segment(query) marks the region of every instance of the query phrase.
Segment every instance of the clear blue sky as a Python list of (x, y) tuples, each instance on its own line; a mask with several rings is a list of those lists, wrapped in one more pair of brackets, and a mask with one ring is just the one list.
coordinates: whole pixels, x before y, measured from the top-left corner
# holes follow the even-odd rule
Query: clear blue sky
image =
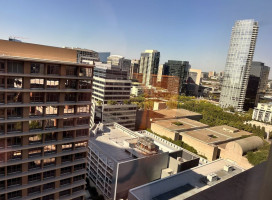
[(188, 60), (194, 68), (209, 71), (213, 70), (220, 71), (224, 69), (230, 39), (231, 29), (235, 21), (241, 19), (254, 19), (259, 21), (259, 32), (254, 59), (263, 62), (272, 67), (272, 0), (227, 0), (223, 1), (217, 0), (150, 0), (58, 0), (0, 0), (0, 39), (6, 39), (10, 36), (23, 37), (25, 42), (35, 43), (56, 46), (71, 46), (91, 49), (97, 51), (109, 51), (113, 54), (119, 54), (132, 59), (139, 59), (140, 53), (146, 49), (155, 49), (161, 51), (161, 64), (169, 59)]

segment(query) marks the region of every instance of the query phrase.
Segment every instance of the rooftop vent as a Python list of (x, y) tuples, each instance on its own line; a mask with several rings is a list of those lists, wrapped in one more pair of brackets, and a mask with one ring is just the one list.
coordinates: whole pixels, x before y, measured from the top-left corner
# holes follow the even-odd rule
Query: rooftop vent
[(226, 165), (222, 168), (225, 170), (223, 171), (230, 172), (234, 170), (234, 167), (230, 165)]
[(210, 182), (217, 181), (218, 179), (218, 178), (217, 174), (213, 173), (212, 173), (208, 175), (207, 176), (207, 180)]

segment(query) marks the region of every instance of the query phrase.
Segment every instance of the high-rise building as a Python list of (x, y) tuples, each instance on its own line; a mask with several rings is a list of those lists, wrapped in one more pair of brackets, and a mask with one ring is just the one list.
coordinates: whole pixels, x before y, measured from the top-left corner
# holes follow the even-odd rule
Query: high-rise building
[(60, 48), (19, 42), (0, 40), (0, 88), (0, 190), (0, 199), (84, 199), (85, 193), (86, 156), (89, 131), (91, 96), (91, 89), (93, 69), (93, 65), (81, 64), (77, 63), (77, 51), (73, 49)]
[(141, 60), (133, 59), (131, 60), (130, 75), (130, 79), (133, 79), (133, 73), (139, 73), (140, 61)]
[(187, 81), (186, 90), (186, 94), (192, 96), (199, 96), (200, 92), (199, 93), (199, 88), (201, 81), (201, 79), (202, 71), (198, 69), (191, 69), (190, 68), (189, 73)]
[(107, 59), (110, 55), (110, 52), (98, 52), (98, 54), (100, 62), (105, 63), (107, 63)]
[(188, 61), (184, 61), (168, 60), (163, 66), (161, 70), (162, 75), (175, 76), (179, 78), (179, 94), (182, 94), (180, 93), (185, 92), (185, 85), (188, 78), (189, 70), (191, 66), (190, 65)]
[(142, 83), (146, 85), (147, 86), (151, 85), (152, 77), (153, 73), (154, 74), (156, 75), (158, 72), (160, 56), (160, 52), (159, 52), (156, 50), (145, 50), (145, 52), (141, 53), (140, 63), (140, 67), (139, 72), (143, 74), (143, 78)]
[(223, 78), (222, 89), (220, 99), (220, 106), (224, 108), (232, 106), (238, 111), (242, 111), (243, 109), (249, 77), (250, 75), (251, 65), (254, 53), (257, 38), (258, 30), (258, 22), (251, 20), (238, 20), (232, 30), (231, 40), (228, 54), (225, 69)]
[(112, 55), (107, 58), (107, 63), (113, 65), (111, 66), (116, 67), (123, 71), (127, 72), (127, 76), (128, 78), (130, 77), (130, 73), (131, 61), (130, 59), (126, 59), (122, 56), (118, 55)]
[(94, 63), (99, 61), (99, 54), (96, 52), (92, 50), (79, 48), (71, 47), (73, 48), (68, 47), (64, 47), (66, 48), (75, 50), (77, 53), (77, 63), (91, 64), (93, 65)]
[(137, 105), (129, 104), (131, 84), (131, 80), (127, 79), (127, 72), (114, 67), (110, 64), (105, 64), (97, 63), (94, 70), (93, 89), (93, 97), (94, 101), (93, 118), (91, 121), (93, 123), (97, 123), (101, 122), (106, 125), (111, 125), (116, 122), (132, 130), (136, 129), (135, 128), (136, 114)]
[(268, 78), (270, 69), (269, 67), (264, 65), (264, 63), (260, 62), (253, 61), (252, 64), (246, 92), (246, 94), (244, 106), (244, 110), (248, 110), (249, 108), (253, 108), (258, 105), (257, 104), (259, 101), (260, 97), (264, 96), (265, 93), (267, 88)]

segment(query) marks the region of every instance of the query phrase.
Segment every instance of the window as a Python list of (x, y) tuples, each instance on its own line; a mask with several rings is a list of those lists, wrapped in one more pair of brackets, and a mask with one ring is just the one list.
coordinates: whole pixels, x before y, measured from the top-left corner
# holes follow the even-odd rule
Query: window
[(75, 131), (63, 131), (63, 139), (66, 139), (73, 138), (73, 132)]
[(0, 108), (0, 119), (4, 119), (5, 117), (5, 109), (4, 108)]
[(0, 124), (0, 134), (4, 134), (4, 124)]
[[(4, 88), (5, 86), (5, 78), (2, 76), (0, 76), (0, 88)], [(1, 64), (1, 63), (0, 62), (0, 64)]]
[(80, 70), (79, 76), (86, 76), (91, 77), (92, 75), (92, 69), (90, 68), (85, 68), (81, 67)]
[(86, 153), (79, 153), (75, 154), (75, 160), (85, 158), (86, 157)]
[(8, 152), (7, 155), (7, 161), (11, 160), (15, 160), (23, 158), (21, 156), (21, 151), (11, 151), (13, 152)]
[(52, 129), (57, 128), (57, 119), (46, 119), (45, 122), (45, 129)]
[(5, 189), (5, 181), (0, 181), (0, 189)]
[(74, 193), (82, 190), (85, 188), (83, 186), (79, 186), (72, 189), (73, 194)]
[(15, 178), (7, 180), (7, 186), (10, 187), (18, 185), (22, 185), (21, 184), (22, 179), (20, 178)]
[(35, 157), (42, 156), (42, 147), (37, 147), (39, 148), (35, 148), (29, 149), (28, 156), (31, 157)]
[(23, 67), (23, 62), (9, 61), (8, 62), (8, 69), (7, 67), (8, 73), (23, 73), (24, 71), (23, 69), (24, 65)]
[(43, 173), (43, 177), (44, 179), (48, 178), (55, 177), (55, 170), (50, 170), (52, 171), (47, 171)]
[(41, 175), (39, 172), (38, 174), (28, 175), (28, 182), (39, 181), (41, 180)]
[(34, 106), (30, 107), (30, 112), (29, 113), (30, 117), (39, 117), (43, 116), (43, 106)]
[(88, 105), (84, 106), (77, 106), (77, 112), (80, 113), (89, 113), (90, 111), (90, 106)]
[(75, 148), (77, 149), (78, 148), (87, 147), (87, 142), (77, 142), (79, 143), (75, 143)]
[(38, 144), (42, 142), (42, 136), (40, 133), (39, 135), (35, 135), (29, 136), (29, 144)]
[(74, 114), (74, 106), (66, 105), (65, 104), (64, 113), (65, 114)]
[(36, 63), (31, 63), (31, 68), (30, 73), (39, 74), (44, 74), (44, 64)]
[(43, 126), (42, 125), (42, 120), (30, 120), (29, 123), (29, 130), (41, 130)]
[(66, 144), (62, 144), (62, 151), (71, 150), (72, 150), (72, 146), (74, 146), (70, 143)]
[(60, 180), (60, 186), (63, 186), (71, 183), (71, 178), (67, 178), (67, 179)]
[(0, 60), (0, 73), (5, 73), (5, 61), (4, 60)]
[(47, 85), (47, 89), (59, 89), (59, 79), (47, 79), (46, 83)]
[(54, 141), (57, 139), (57, 133), (48, 133), (44, 134), (45, 136), (45, 142)]
[(71, 173), (72, 171), (72, 167), (64, 167), (66, 168), (61, 168), (61, 175), (64, 174)]
[(28, 193), (28, 195), (35, 193), (40, 193), (41, 191), (41, 186), (34, 186), (36, 187), (32, 187), (27, 189)]
[(74, 171), (81, 170), (81, 169), (85, 169), (86, 165), (85, 167), (85, 163), (83, 164), (79, 164), (74, 166)]
[(18, 190), (13, 192), (8, 193), (8, 199), (10, 199), (22, 197), (22, 190)]
[(47, 74), (50, 75), (59, 75), (60, 73), (60, 66), (58, 65), (49, 64), (48, 66), (47, 64)]
[(55, 165), (56, 163), (55, 158), (51, 158), (47, 159), (44, 159), (43, 163), (44, 161), (44, 167), (51, 166), (51, 165)]
[(60, 197), (70, 195), (70, 189), (69, 189), (67, 190), (66, 190), (59, 192), (59, 195)]
[(44, 85), (45, 87), (44, 83), (44, 79), (36, 78), (31, 78), (30, 81), (30, 88), (33, 89), (44, 89)]
[(68, 89), (77, 89), (77, 81), (75, 80), (67, 79), (65, 83), (65, 88)]
[(89, 93), (79, 93), (78, 97), (78, 101), (91, 101), (91, 94)]
[(65, 127), (69, 127), (74, 126), (74, 119), (72, 118), (64, 118), (63, 121), (63, 126)]
[(28, 167), (29, 171), (31, 169), (36, 169), (41, 168), (41, 160), (37, 160), (35, 161), (30, 162), (28, 163)]
[(89, 80), (79, 80), (79, 89), (91, 89), (91, 81)]
[(59, 93), (48, 93), (47, 96), (47, 102), (58, 102), (59, 100)]
[(71, 162), (72, 160), (72, 155), (65, 155), (67, 156), (63, 156), (61, 157), (62, 163), (67, 162)]
[(65, 101), (71, 101), (75, 102), (76, 100), (76, 93), (66, 93), (65, 96)]
[(58, 113), (58, 106), (47, 106), (46, 109), (46, 115), (57, 115)]
[(79, 117), (77, 120), (77, 125), (88, 125), (89, 123), (89, 117)]
[(44, 149), (44, 154), (49, 154), (56, 153), (56, 145), (47, 145), (49, 146), (45, 146)]
[(77, 67), (75, 66), (66, 66), (66, 75), (69, 76), (76, 76), (77, 74)]
[(49, 190), (50, 189), (54, 189), (55, 187), (55, 182), (51, 182), (51, 183), (44, 184), (43, 187), (43, 191)]
[(44, 101), (44, 93), (38, 92), (36, 92), (32, 93), (31, 91), (30, 95), (30, 99), (31, 103), (43, 103)]
[(7, 132), (21, 132), (22, 130), (22, 122), (16, 122), (12, 123), (7, 123)]
[(5, 139), (0, 139), (0, 148), (5, 148)]
[(22, 93), (18, 92), (13, 92), (15, 93), (7, 93), (7, 103), (22, 103)]
[(5, 94), (4, 93), (0, 93), (0, 104), (4, 104), (5, 102)]
[(78, 130), (76, 131), (76, 135), (77, 137), (84, 136), (88, 136), (89, 132), (89, 130), (87, 129), (81, 129), (83, 130)]
[(7, 108), (7, 117), (10, 118), (22, 118), (23, 108), (17, 107), (13, 108)]
[(20, 165), (17, 165), (7, 166), (7, 174), (9, 175), (10, 174), (17, 173), (22, 171), (22, 165), (18, 164)]
[(21, 137), (10, 137), (12, 138), (7, 138), (7, 145), (8, 147), (17, 146), (21, 146)]
[(22, 89), (23, 81), (23, 79), (22, 78), (14, 77), (8, 77), (7, 80), (7, 88), (11, 89), (15, 88), (13, 89)]
[(73, 179), (74, 182), (78, 181), (83, 180), (85, 179), (84, 175), (77, 175), (79, 176), (75, 176)]

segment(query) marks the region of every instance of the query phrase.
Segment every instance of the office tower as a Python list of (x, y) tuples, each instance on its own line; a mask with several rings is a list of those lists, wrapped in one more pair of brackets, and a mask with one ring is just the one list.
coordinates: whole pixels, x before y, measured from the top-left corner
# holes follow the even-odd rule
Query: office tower
[(94, 112), (93, 116), (92, 123), (97, 123), (101, 122), (106, 125), (111, 125), (116, 122), (132, 130), (136, 129), (135, 128), (136, 114), (137, 105), (129, 103), (130, 96), (131, 82), (127, 77), (127, 72), (116, 68), (110, 64), (97, 63), (94, 69), (93, 90), (94, 107), (93, 112)]
[(201, 83), (201, 79), (202, 71), (198, 69), (191, 69), (190, 68), (188, 77), (187, 81), (186, 90), (186, 95), (195, 96), (199, 96), (200, 90), (199, 92), (199, 87)]
[(141, 61), (137, 59), (133, 59), (131, 60), (130, 75), (130, 79), (133, 79), (133, 73), (139, 73), (140, 62)]
[(105, 63), (107, 63), (107, 59), (110, 55), (110, 52), (98, 52), (98, 54), (100, 62)]
[(141, 53), (139, 74), (140, 73), (141, 73), (143, 74), (143, 78), (142, 83), (147, 86), (151, 85), (152, 77), (153, 73), (154, 74), (156, 75), (158, 72), (160, 56), (160, 52), (159, 52), (156, 50), (145, 50), (145, 52)]
[(238, 20), (232, 30), (231, 40), (228, 54), (225, 69), (223, 78), (222, 89), (220, 97), (220, 106), (224, 108), (232, 106), (238, 111), (242, 111), (243, 109), (248, 81), (250, 73), (252, 61), (256, 43), (258, 31), (258, 22), (251, 20)]
[(130, 59), (126, 59), (122, 56), (118, 55), (112, 55), (107, 58), (107, 63), (112, 65), (114, 67), (118, 67), (120, 70), (128, 72), (127, 73), (127, 76), (129, 79), (130, 75), (130, 71), (131, 61)]
[(185, 85), (188, 78), (188, 75), (190, 67), (191, 67), (188, 61), (184, 61), (168, 60), (163, 66), (161, 70), (163, 75), (175, 76), (179, 78), (179, 94), (185, 92)]
[(244, 110), (248, 110), (249, 108), (253, 108), (258, 105), (256, 104), (258, 103), (261, 96), (264, 96), (265, 93), (267, 88), (268, 78), (270, 69), (269, 67), (264, 65), (265, 64), (261, 62), (257, 62), (253, 61), (251, 67), (251, 69), (247, 87), (245, 101), (244, 106)]
[(91, 65), (77, 63), (77, 50), (61, 48), (18, 42), (0, 40), (0, 71), (1, 75), (0, 82), (0, 155), (0, 199), (37, 199), (41, 200), (52, 199), (84, 199), (85, 193), (86, 156), (89, 133), (92, 76), (93, 66)]

